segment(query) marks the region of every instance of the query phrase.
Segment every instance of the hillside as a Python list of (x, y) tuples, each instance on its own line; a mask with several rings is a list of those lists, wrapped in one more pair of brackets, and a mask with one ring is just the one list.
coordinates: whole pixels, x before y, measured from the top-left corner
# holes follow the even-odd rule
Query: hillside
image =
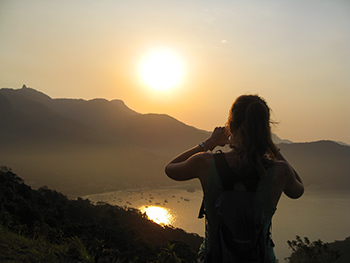
[(291, 255), (285, 259), (287, 263), (317, 263), (321, 262), (326, 263), (346, 263), (350, 262), (350, 237), (348, 237), (344, 240), (340, 241), (336, 241), (329, 243), (325, 243), (319, 239), (315, 241), (311, 242), (307, 237), (301, 238), (298, 236), (296, 236), (296, 240), (289, 241), (287, 242), (292, 251)]
[[(89, 200), (78, 199), (70, 200), (61, 193), (45, 188), (34, 190), (22, 182), (23, 180), (7, 168), (0, 167), (0, 262), (114, 262), (154, 262), (167, 252), (174, 252), (187, 262), (195, 262), (197, 252), (202, 240), (198, 235), (186, 233), (182, 230), (166, 226), (163, 227), (149, 220), (139, 210), (114, 206), (102, 203), (95, 206), (91, 204)], [(167, 244), (175, 244), (173, 249)]]
[[(174, 184), (164, 173), (164, 166), (174, 156), (206, 139), (210, 133), (187, 125), (167, 115), (161, 114), (140, 114), (127, 107), (122, 100), (93, 99), (88, 101), (80, 99), (54, 99), (36, 90), (23, 86), (23, 89), (0, 89), (0, 165), (8, 166), (21, 175), (28, 184), (35, 188), (45, 185), (66, 194), (78, 196), (127, 188), (154, 187)], [(350, 190), (350, 169), (348, 165), (350, 156), (350, 147), (329, 141), (306, 143), (293, 143), (287, 140), (281, 140), (274, 134), (275, 140), (285, 155), (295, 167), (302, 177), (307, 187), (324, 190)], [(198, 181), (192, 181), (193, 186), (198, 187)]]

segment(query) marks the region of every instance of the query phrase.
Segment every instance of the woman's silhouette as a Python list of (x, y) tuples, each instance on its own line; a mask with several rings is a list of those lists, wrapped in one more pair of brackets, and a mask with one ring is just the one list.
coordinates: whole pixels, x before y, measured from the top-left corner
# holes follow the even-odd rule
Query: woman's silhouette
[[(202, 186), (207, 219), (205, 238), (199, 252), (202, 257), (207, 254), (210, 249), (217, 222), (215, 215), (215, 200), (223, 191), (223, 187), (220, 181), (212, 153), (207, 151), (212, 150), (217, 146), (223, 146), (229, 144), (232, 150), (224, 154), (228, 165), (233, 171), (238, 171), (246, 177), (255, 180), (259, 180), (259, 186), (256, 194), (265, 214), (264, 234), (268, 236), (268, 230), (282, 192), (291, 198), (298, 198), (304, 193), (304, 186), (298, 174), (284, 158), (272, 140), (271, 133), (270, 109), (266, 103), (261, 97), (254, 95), (241, 95), (232, 105), (226, 127), (216, 127), (209, 138), (195, 147), (184, 152), (172, 160), (165, 169), (167, 175), (174, 180), (183, 181), (198, 178)], [(271, 263), (276, 262), (271, 240), (267, 246)]]

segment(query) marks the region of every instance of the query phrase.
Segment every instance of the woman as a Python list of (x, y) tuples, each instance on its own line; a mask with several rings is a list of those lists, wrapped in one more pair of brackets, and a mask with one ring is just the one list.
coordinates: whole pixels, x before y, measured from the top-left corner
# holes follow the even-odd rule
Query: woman
[[(212, 153), (207, 151), (212, 150), (217, 146), (222, 146), (229, 144), (232, 150), (224, 154), (228, 166), (234, 171), (239, 171), (245, 178), (259, 181), (256, 195), (264, 211), (265, 217), (264, 233), (267, 237), (270, 224), (282, 192), (291, 198), (298, 198), (304, 193), (304, 186), (299, 176), (278, 150), (271, 137), (270, 116), (270, 110), (265, 101), (257, 95), (241, 95), (232, 105), (226, 127), (216, 127), (209, 138), (195, 147), (186, 151), (171, 161), (165, 168), (166, 174), (174, 180), (182, 181), (196, 178), (200, 180), (204, 195), (204, 203), (207, 219), (205, 238), (199, 253), (201, 257), (209, 252), (217, 221), (215, 215), (215, 200), (223, 191), (223, 187), (219, 178)], [(276, 262), (275, 255), (270, 241), (268, 247), (269, 258), (271, 263)]]

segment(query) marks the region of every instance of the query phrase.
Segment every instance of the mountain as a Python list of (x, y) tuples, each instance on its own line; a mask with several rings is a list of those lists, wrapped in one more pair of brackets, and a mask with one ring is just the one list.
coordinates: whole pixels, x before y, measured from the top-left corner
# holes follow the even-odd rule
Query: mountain
[(277, 136), (276, 134), (272, 134), (272, 138), (274, 143), (277, 144), (284, 143), (289, 144), (294, 142), (291, 141), (286, 139), (282, 139)]
[(318, 189), (335, 191), (339, 191), (341, 190), (346, 191), (350, 190), (350, 147), (342, 145), (332, 141), (316, 141), (318, 142), (303, 143), (281, 144), (279, 146), (284, 155), (293, 166), (302, 178), (304, 183), (312, 189)]
[(33, 89), (23, 86), (23, 89), (0, 89), (0, 165), (7, 165), (22, 174), (24, 179), (33, 187), (39, 187), (45, 185), (68, 194), (80, 195), (132, 187), (140, 187), (173, 184), (164, 174), (164, 166), (173, 156), (207, 138), (209, 133), (187, 125), (169, 116), (162, 114), (140, 114), (130, 109), (120, 100), (109, 101), (102, 99), (95, 99), (90, 101), (71, 99), (53, 99), (46, 95)]
[[(165, 114), (140, 114), (127, 107), (122, 100), (109, 101), (104, 99), (83, 100), (79, 99), (54, 99), (36, 90), (23, 86), (23, 89), (0, 89), (0, 164), (10, 167), (24, 178), (27, 183), (36, 188), (46, 185), (63, 193), (73, 195), (83, 195), (128, 188), (150, 187), (175, 184), (164, 175), (164, 166), (174, 156), (206, 139), (210, 133), (185, 124)], [(282, 140), (274, 134), (274, 140), (302, 177), (306, 185), (319, 189), (333, 190), (337, 189), (350, 190), (349, 167), (350, 147), (329, 141), (306, 143), (293, 143), (287, 140)], [(193, 186), (199, 186), (198, 181), (192, 181)]]
[[(61, 142), (66, 141), (69, 143), (76, 141), (86, 142), (86, 140), (92, 140), (95, 136), (93, 129), (69, 118), (58, 114), (45, 106), (41, 103), (31, 99), (15, 90), (6, 89), (2, 89), (0, 93), (0, 128), (0, 141), (3, 146), (10, 145), (17, 145), (29, 143), (35, 144), (47, 142)], [(39, 97), (38, 94), (34, 93), (32, 97)], [(25, 91), (28, 89), (22, 89), (19, 91)], [(29, 92), (23, 92), (23, 94), (27, 94)]]
[[(22, 89), (15, 90), (11, 89), (1, 89), (0, 96), (3, 95), (9, 102), (7, 108), (11, 108), (22, 115), (26, 115), (27, 119), (23, 116), (20, 117), (31, 123), (23, 127), (29, 130), (38, 130), (37, 135), (38, 138), (30, 137), (40, 144), (43, 135), (50, 137), (55, 135), (53, 143), (60, 139), (60, 135), (64, 137), (63, 143), (68, 140), (79, 141), (86, 139), (82, 142), (86, 144), (88, 139), (90, 143), (99, 142), (109, 144), (113, 143), (118, 145), (133, 146), (140, 148), (144, 148), (152, 152), (165, 153), (172, 156), (182, 150), (184, 145), (190, 145), (197, 144), (199, 140), (206, 139), (209, 133), (184, 124), (169, 116), (162, 114), (140, 114), (130, 109), (120, 100), (116, 100), (108, 101), (104, 99), (94, 99), (89, 101), (72, 99), (52, 99), (46, 95), (33, 89), (28, 88), (24, 85)], [(6, 124), (4, 132), (14, 126), (19, 119), (12, 115), (11, 121)], [(20, 134), (21, 138), (29, 138), (31, 134)], [(176, 138), (168, 135), (176, 135)], [(11, 131), (12, 135), (16, 131)]]

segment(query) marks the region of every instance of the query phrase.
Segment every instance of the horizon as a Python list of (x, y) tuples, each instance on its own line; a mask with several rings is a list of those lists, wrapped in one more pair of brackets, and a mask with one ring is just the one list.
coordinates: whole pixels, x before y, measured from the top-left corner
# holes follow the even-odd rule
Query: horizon
[[(225, 124), (229, 109), (237, 96), (244, 94), (258, 94), (265, 98), (272, 111), (272, 120), (279, 122), (273, 130), (280, 138), (298, 142), (328, 140), (350, 144), (350, 95), (348, 71), (350, 67), (350, 16), (350, 1), (293, 1), (283, 2), (231, 1), (223, 0), (212, 2), (195, 0), (190, 3), (154, 0), (147, 2), (136, 0), (126, 2), (102, 1), (49, 1), (35, 0), (30, 2), (18, 0), (14, 1), (3, 1), (0, 5), (0, 33), (2, 37), (0, 44), (0, 88), (10, 88), (19, 89), (24, 84), (53, 98), (70, 98), (90, 100), (94, 98), (119, 99), (135, 112), (167, 114), (191, 126), (208, 131)], [(178, 72), (172, 83), (160, 82), (159, 75), (166, 75), (162, 67), (145, 74), (153, 77), (147, 81), (140, 76), (140, 64), (151, 52), (166, 51), (173, 63), (168, 65), (171, 72)], [(147, 68), (154, 67), (148, 60)], [(172, 74), (165, 79), (172, 79)]]

